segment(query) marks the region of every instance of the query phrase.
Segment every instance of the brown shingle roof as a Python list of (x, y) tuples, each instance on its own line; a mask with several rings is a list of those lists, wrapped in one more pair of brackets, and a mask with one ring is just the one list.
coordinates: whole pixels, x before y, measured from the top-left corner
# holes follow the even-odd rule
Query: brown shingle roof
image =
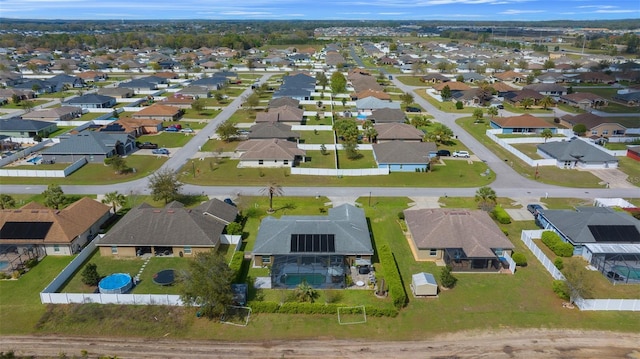
[(270, 139), (266, 140), (251, 140), (245, 141), (236, 147), (236, 151), (241, 152), (245, 152), (240, 156), (240, 160), (294, 160), (296, 156), (304, 156), (306, 152), (303, 150), (297, 148), (297, 144), (292, 142), (276, 139)]
[(179, 108), (172, 106), (157, 104), (155, 104), (144, 108), (133, 115), (134, 117), (155, 116), (174, 116), (178, 115), (181, 110)]
[(402, 123), (381, 123), (374, 126), (378, 134), (377, 137), (378, 140), (407, 140), (420, 141), (424, 137), (424, 133), (420, 130), (411, 125)]
[(486, 212), (478, 210), (456, 209), (421, 209), (415, 210), (409, 209), (404, 211), (406, 223), (417, 248), (422, 249), (429, 249), (462, 248), (467, 257), (486, 258), (492, 258), (496, 256), (492, 249), (513, 249), (513, 245)]
[(434, 85), (433, 84), (433, 88), (438, 91), (442, 91), (442, 90), (445, 86), (449, 86), (449, 89), (453, 91), (462, 91), (471, 89), (471, 87), (462, 82), (458, 82), (450, 81), (448, 82), (439, 83)]

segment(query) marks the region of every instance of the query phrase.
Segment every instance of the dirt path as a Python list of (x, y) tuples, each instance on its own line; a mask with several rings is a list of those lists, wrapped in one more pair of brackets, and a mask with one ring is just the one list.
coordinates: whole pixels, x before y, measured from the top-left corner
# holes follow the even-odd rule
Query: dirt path
[(126, 338), (101, 338), (34, 336), (14, 336), (0, 337), (0, 352), (13, 350), (16, 354), (42, 357), (58, 357), (61, 352), (69, 356), (80, 355), (83, 350), (88, 351), (89, 357), (94, 358), (100, 355), (117, 355), (119, 359), (130, 358), (339, 358), (617, 358), (640, 359), (640, 334), (590, 331), (554, 330), (513, 330), (479, 333), (473, 332), (449, 334), (423, 341), (391, 342), (377, 342), (354, 340), (278, 340), (263, 342), (228, 342)]

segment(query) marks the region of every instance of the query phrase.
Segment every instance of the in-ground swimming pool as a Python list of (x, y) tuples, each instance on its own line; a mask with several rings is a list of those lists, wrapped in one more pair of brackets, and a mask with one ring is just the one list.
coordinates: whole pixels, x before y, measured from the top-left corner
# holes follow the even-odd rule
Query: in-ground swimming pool
[(629, 279), (640, 280), (640, 268), (621, 266), (613, 266), (612, 269), (617, 273)]
[(5, 269), (9, 266), (9, 262), (7, 261), (0, 261), (0, 270), (4, 270)]
[(38, 164), (42, 162), (42, 156), (36, 156), (28, 160), (27, 161), (27, 162), (35, 164)]
[(281, 282), (289, 286), (296, 286), (304, 281), (310, 285), (314, 286), (318, 286), (324, 284), (327, 278), (324, 275), (316, 273), (287, 273), (281, 276)]
[(104, 278), (100, 281), (98, 286), (100, 293), (105, 294), (120, 294), (125, 293), (131, 289), (132, 285), (132, 279), (130, 275), (125, 273), (116, 273), (108, 276)]

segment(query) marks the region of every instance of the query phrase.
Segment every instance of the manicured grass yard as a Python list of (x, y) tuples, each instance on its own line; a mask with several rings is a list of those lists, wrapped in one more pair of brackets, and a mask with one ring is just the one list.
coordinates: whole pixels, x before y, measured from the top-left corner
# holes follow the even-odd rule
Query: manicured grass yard
[(162, 131), (161, 133), (140, 136), (138, 139), (139, 142), (148, 142), (157, 143), (159, 147), (175, 148), (184, 146), (192, 137), (191, 134), (187, 134), (178, 132), (170, 132)]
[(334, 131), (297, 131), (301, 136), (300, 143), (309, 144), (325, 144), (325, 145), (334, 143)]
[(377, 168), (377, 165), (373, 157), (373, 151), (366, 151), (362, 150), (358, 151), (360, 156), (356, 159), (349, 159), (345, 150), (338, 150), (338, 167), (341, 169), (360, 169)]
[(136, 173), (116, 174), (111, 167), (100, 164), (87, 164), (66, 178), (38, 178), (16, 177), (4, 177), (1, 183), (8, 184), (53, 184), (68, 185), (72, 184), (83, 185), (90, 185), (119, 183), (145, 177), (149, 175), (158, 168), (166, 161), (165, 157), (130, 155), (125, 160), (128, 166), (136, 169)]
[(512, 148), (513, 147), (517, 149), (532, 159), (542, 159), (543, 157), (538, 154), (537, 151), (537, 144), (529, 143), (525, 143), (521, 144), (512, 144)]
[(324, 168), (335, 169), (335, 152), (332, 150), (327, 150), (326, 154), (324, 155), (319, 151), (306, 150), (306, 158), (305, 162), (299, 164), (299, 167), (304, 168)]

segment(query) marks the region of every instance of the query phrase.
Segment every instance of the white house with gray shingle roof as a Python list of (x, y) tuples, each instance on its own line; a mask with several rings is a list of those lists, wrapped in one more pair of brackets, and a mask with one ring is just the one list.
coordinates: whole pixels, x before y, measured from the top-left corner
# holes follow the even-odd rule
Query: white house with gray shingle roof
[(372, 145), (374, 158), (379, 168), (388, 168), (390, 172), (416, 172), (418, 171), (425, 172), (429, 169), (429, 165), (431, 158), (436, 156), (437, 148), (436, 144), (431, 142), (407, 142), (395, 140), (382, 143), (377, 143)]
[(297, 162), (304, 161), (306, 152), (298, 148), (296, 143), (279, 139), (254, 139), (243, 142), (237, 146), (235, 151), (240, 154), (240, 161), (237, 167), (269, 167), (273, 168), (280, 167), (293, 167)]
[(572, 169), (574, 168), (591, 169), (605, 169), (609, 168), (613, 169), (618, 167), (618, 159), (595, 146), (578, 139), (568, 141), (550, 142), (537, 145), (537, 153), (545, 158), (556, 159), (556, 167)]
[(374, 252), (364, 211), (350, 204), (344, 204), (328, 210), (327, 216), (283, 216), (279, 218), (267, 217), (261, 221), (252, 254), (254, 266), (270, 266), (272, 287), (294, 287), (303, 281), (317, 288), (343, 288), (345, 283), (345, 275), (352, 265), (371, 263), (371, 258)]

